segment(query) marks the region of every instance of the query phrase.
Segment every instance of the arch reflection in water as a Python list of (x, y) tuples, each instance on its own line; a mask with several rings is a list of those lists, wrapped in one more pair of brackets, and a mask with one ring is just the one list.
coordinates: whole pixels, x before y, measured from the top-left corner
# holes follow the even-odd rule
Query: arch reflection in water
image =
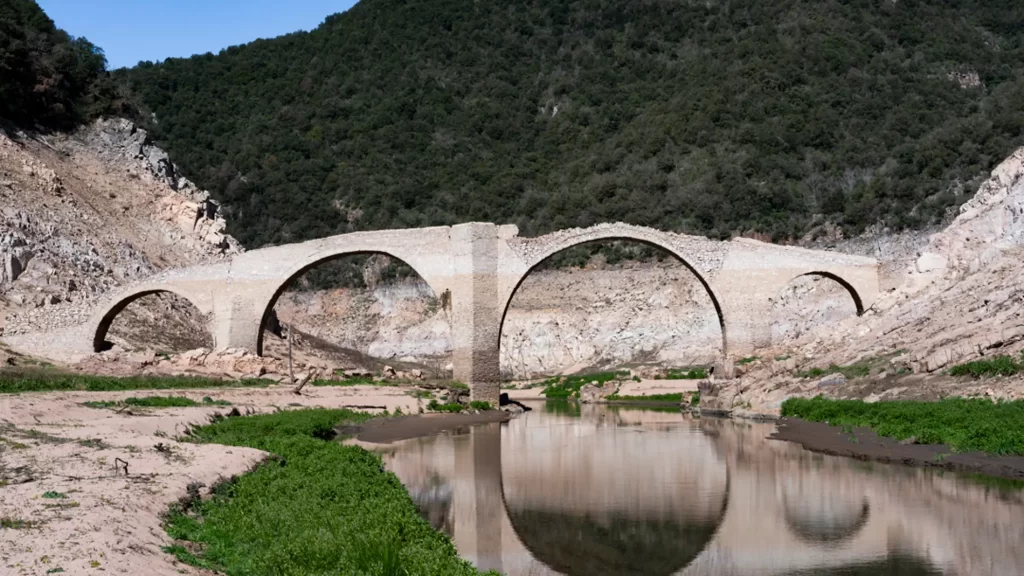
[(867, 522), (870, 514), (870, 506), (862, 491), (851, 491), (845, 486), (827, 482), (819, 475), (798, 475), (779, 480), (783, 510), (783, 517), (787, 527), (797, 536), (811, 543), (838, 544), (853, 538)]
[(584, 405), (568, 411), (535, 410), (516, 420), (396, 444), (369, 446), (384, 453), (385, 464), (401, 479), (431, 525), (450, 534), (461, 555), (482, 569), (494, 569), (509, 576), (568, 574), (677, 574), (681, 576), (861, 576), (884, 574), (916, 576), (998, 576), (1024, 573), (1024, 556), (1019, 550), (1024, 537), (1024, 492), (1005, 493), (953, 475), (903, 467), (870, 464), (807, 452), (797, 445), (768, 439), (774, 425), (715, 419), (694, 420), (681, 414)]
[(684, 421), (680, 413), (637, 413), (644, 424), (634, 423), (601, 412), (574, 419), (536, 411), (529, 416), (503, 425), (477, 426), (468, 433), (413, 439), (383, 450), (386, 466), (401, 478), (425, 518), (452, 537), (461, 554), (482, 569), (495, 569), (507, 574), (665, 574), (677, 573), (702, 551), (714, 535), (727, 507), (729, 478), (724, 461), (695, 423)]
[(620, 423), (583, 418), (563, 421), (551, 426), (530, 426), (521, 421), (511, 422), (502, 436), (502, 477), (506, 508), (513, 529), (534, 557), (558, 572), (572, 576), (604, 574), (671, 575), (689, 564), (713, 537), (724, 514), (728, 496), (729, 476), (724, 462), (698, 427), (680, 421), (679, 413), (666, 415), (678, 424), (667, 430), (654, 426), (620, 427)]

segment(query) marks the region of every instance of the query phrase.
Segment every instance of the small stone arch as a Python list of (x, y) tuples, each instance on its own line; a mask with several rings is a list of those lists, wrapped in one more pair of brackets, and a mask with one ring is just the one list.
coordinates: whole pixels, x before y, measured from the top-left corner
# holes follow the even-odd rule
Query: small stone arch
[(95, 322), (96, 327), (93, 333), (93, 341), (92, 346), (93, 352), (98, 353), (104, 351), (108, 332), (113, 322), (122, 311), (135, 301), (147, 296), (164, 293), (174, 295), (187, 301), (204, 314), (211, 312), (210, 308), (202, 305), (200, 300), (176, 288), (169, 286), (145, 286), (121, 295), (98, 316)]
[(332, 251), (326, 254), (318, 254), (286, 273), (284, 280), (276, 284), (276, 288), (269, 296), (262, 299), (262, 312), (257, 329), (256, 352), (258, 356), (263, 356), (264, 340), (264, 328), (267, 324), (278, 300), (292, 282), (307, 272), (323, 264), (346, 257), (353, 256), (381, 254), (399, 261), (409, 266), (431, 289), (438, 298), (442, 297), (442, 291), (409, 260), (398, 255), (394, 251), (386, 249), (376, 249), (356, 248)]
[(826, 278), (834, 281), (846, 289), (853, 300), (856, 308), (857, 317), (863, 315), (865, 308), (861, 297), (856, 288), (850, 283), (841, 277), (833, 273), (826, 271), (813, 271), (799, 275), (788, 281), (791, 282), (805, 276), (814, 276)]
[[(533, 258), (524, 272), (520, 274), (513, 288), (506, 294), (502, 308), (502, 312), (497, 333), (497, 344), (499, 348), (507, 315), (514, 296), (530, 274), (544, 263), (563, 251), (579, 246), (608, 241), (624, 241), (637, 243), (659, 249), (667, 253), (681, 263), (691, 272), (707, 293), (714, 307), (721, 333), (722, 358), (727, 357), (727, 327), (722, 306), (717, 296), (704, 275), (675, 249), (657, 238), (658, 231), (640, 228), (640, 233), (632, 233), (610, 226), (595, 233), (576, 235), (545, 249)], [(592, 229), (580, 231), (587, 232)]]

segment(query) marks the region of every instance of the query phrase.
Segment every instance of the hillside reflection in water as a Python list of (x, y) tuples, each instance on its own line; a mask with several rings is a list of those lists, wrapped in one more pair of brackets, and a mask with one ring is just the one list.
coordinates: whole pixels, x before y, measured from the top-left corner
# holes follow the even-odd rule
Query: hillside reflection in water
[(791, 575), (1024, 575), (1024, 493), (989, 486), (955, 475), (819, 455), (792, 444), (767, 439), (774, 425), (718, 419), (696, 419), (672, 410), (534, 404), (536, 410), (508, 423), (477, 426), (435, 436), (370, 447), (381, 453), (388, 468), (400, 478), (431, 525), (450, 535), (461, 554), (479, 567), (511, 575)]

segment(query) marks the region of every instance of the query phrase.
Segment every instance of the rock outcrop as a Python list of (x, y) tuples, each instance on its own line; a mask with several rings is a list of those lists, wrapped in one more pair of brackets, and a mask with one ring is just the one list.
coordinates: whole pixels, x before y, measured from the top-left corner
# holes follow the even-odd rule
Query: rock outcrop
[(146, 132), (125, 119), (100, 120), (70, 135), (0, 134), (0, 313), (6, 311), (6, 320), (0, 323), (7, 334), (50, 330), (79, 323), (88, 317), (98, 296), (165, 268), (194, 264), (235, 255), (243, 249), (225, 232), (226, 224), (211, 196), (180, 175), (165, 153), (151, 143)]

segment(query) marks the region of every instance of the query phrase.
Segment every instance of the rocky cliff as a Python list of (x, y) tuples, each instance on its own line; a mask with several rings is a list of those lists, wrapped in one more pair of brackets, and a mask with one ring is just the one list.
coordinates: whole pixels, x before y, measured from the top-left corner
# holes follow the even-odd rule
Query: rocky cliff
[(209, 195), (182, 176), (163, 151), (152, 145), (146, 132), (123, 119), (100, 120), (72, 134), (0, 133), (0, 319), (0, 329), (9, 334), (49, 329), (79, 322), (89, 314), (95, 296), (163, 269), (228, 257), (241, 251), (239, 244), (224, 232), (226, 224)]

